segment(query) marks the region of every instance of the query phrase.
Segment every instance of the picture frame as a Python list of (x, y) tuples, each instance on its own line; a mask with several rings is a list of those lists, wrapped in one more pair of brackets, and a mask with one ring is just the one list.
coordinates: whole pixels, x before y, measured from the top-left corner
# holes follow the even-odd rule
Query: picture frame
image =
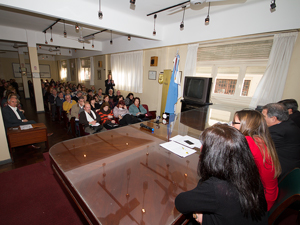
[(156, 80), (157, 71), (149, 71), (148, 74), (148, 79), (151, 80)]
[(102, 80), (101, 71), (102, 70), (98, 70), (97, 73), (98, 80)]

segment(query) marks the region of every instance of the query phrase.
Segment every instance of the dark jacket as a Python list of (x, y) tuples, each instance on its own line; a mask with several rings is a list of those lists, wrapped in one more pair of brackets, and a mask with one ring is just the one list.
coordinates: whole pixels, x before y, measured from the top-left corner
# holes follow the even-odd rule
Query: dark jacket
[(282, 169), (282, 172), (279, 178), (279, 180), (284, 177), (287, 173), (296, 167), (300, 167), (300, 128), (290, 119), (287, 120), (275, 125), (268, 127), (277, 152)]
[(295, 112), (292, 113), (294, 114), (289, 115), (289, 118), (294, 121), (294, 122), (300, 129), (300, 112), (298, 110)]
[[(86, 111), (82, 111), (79, 116), (79, 123), (80, 123), (84, 125), (84, 127), (88, 127), (89, 125), (89, 121), (88, 123), (87, 118), (85, 112)], [(93, 119), (100, 124), (100, 120), (101, 120), (99, 115), (98, 114), (94, 112), (96, 116), (96, 118), (94, 118), (92, 113), (90, 114)]]
[(26, 119), (23, 113), (18, 109), (17, 110), (18, 114), (19, 113), (21, 120), (18, 119), (14, 112), (10, 107), (11, 106), (7, 106), (3, 108), (2, 107), (2, 111), (4, 123), (6, 129), (12, 127), (14, 127), (22, 125), (36, 123), (33, 121), (23, 122), (21, 121)]

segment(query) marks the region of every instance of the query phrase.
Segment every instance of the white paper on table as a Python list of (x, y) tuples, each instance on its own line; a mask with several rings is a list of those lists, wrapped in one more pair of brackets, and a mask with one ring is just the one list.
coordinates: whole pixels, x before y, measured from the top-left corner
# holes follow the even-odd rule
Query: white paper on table
[(94, 126), (99, 126), (100, 125), (97, 121), (95, 125), (91, 125)]
[(31, 124), (26, 124), (28, 125), (20, 125), (20, 129), (23, 130), (25, 130), (33, 128)]
[[(202, 146), (202, 145), (199, 139), (194, 138), (187, 135), (183, 136), (179, 135), (177, 135), (169, 139), (171, 140), (186, 146), (192, 148), (196, 147), (199, 148)], [(193, 143), (194, 144), (189, 144), (185, 141), (189, 141)]]
[(182, 157), (186, 157), (196, 152), (196, 151), (190, 148), (177, 143), (173, 141), (169, 141), (171, 142), (167, 142), (159, 145), (166, 149)]

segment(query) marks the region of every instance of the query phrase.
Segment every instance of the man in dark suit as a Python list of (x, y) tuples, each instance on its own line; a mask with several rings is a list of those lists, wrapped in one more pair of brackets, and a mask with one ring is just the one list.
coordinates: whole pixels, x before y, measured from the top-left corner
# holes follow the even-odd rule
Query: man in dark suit
[(262, 113), (264, 116), (266, 121), (269, 128), (270, 133), (275, 146), (282, 169), (282, 172), (278, 179), (280, 180), (289, 172), (296, 167), (300, 167), (300, 129), (289, 117), (288, 110), (283, 104), (279, 103), (271, 103), (263, 107)]
[(7, 130), (7, 128), (14, 127), (27, 124), (32, 124), (36, 123), (36, 122), (32, 120), (28, 121), (25, 117), (23, 113), (17, 108), (18, 100), (16, 95), (10, 95), (8, 99), (8, 105), (2, 109), (3, 118), (5, 127)]
[(298, 110), (298, 104), (296, 100), (294, 99), (287, 99), (280, 101), (277, 103), (281, 103), (285, 105), (288, 110), (289, 116), (290, 119), (294, 121), (295, 124), (296, 122), (296, 124), (300, 129), (300, 112)]

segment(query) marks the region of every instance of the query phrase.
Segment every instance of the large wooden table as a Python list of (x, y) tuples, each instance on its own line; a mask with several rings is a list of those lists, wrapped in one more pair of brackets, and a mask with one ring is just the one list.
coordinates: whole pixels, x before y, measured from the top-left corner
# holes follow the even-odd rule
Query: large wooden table
[(25, 130), (21, 130), (20, 127), (16, 127), (10, 128), (7, 129), (7, 135), (9, 146), (11, 157), (13, 161), (13, 154), (12, 149), (16, 147), (42, 142), (45, 142), (47, 149), (49, 149), (49, 146), (47, 132), (47, 127), (42, 123), (31, 124), (33, 128)]
[(174, 122), (167, 124), (157, 124), (152, 121), (143, 123), (154, 128), (154, 132), (142, 128), (137, 124), (62, 142), (57, 144), (50, 149), (50, 155), (52, 163), (52, 167), (79, 207), (89, 223), (94, 224), (112, 225), (117, 224), (148, 224), (152, 225), (179, 224), (183, 218), (174, 205), (175, 197), (181, 192), (193, 189), (199, 180), (197, 173), (197, 166), (199, 158), (199, 149), (194, 149), (198, 152), (183, 159), (158, 145), (178, 134), (198, 138), (203, 129), (209, 125), (209, 108), (205, 108), (184, 112), (177, 116)]

